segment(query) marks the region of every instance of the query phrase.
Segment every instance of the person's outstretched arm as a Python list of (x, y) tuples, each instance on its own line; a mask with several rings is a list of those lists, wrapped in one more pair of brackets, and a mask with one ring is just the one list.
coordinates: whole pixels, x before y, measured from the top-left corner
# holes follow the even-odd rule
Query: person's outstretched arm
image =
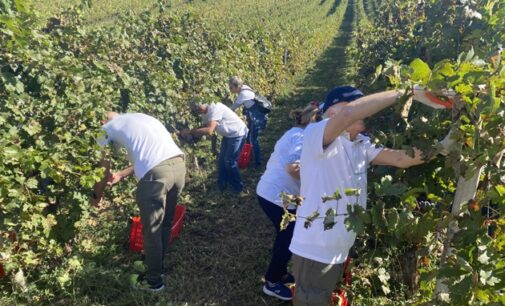
[(409, 153), (405, 150), (400, 150), (388, 149), (386, 148), (381, 151), (372, 162), (373, 165), (379, 165), (392, 166), (400, 168), (408, 168), (417, 165), (423, 164), (425, 161), (422, 156), (422, 152), (417, 148), (413, 148), (414, 152), (414, 156), (409, 155)]
[(198, 128), (199, 129), (194, 129), (190, 131), (191, 135), (195, 136), (212, 135), (214, 132), (217, 126), (217, 121), (211, 120), (213, 121), (209, 121), (206, 127)]
[(241, 107), (244, 102), (240, 98), (242, 97), (238, 96), (240, 97), (236, 99), (232, 105), (230, 105), (230, 109), (232, 109), (234, 111), (240, 107)]
[(111, 186), (117, 183), (122, 180), (122, 179), (132, 175), (134, 173), (134, 169), (133, 166), (128, 166), (128, 167), (120, 171), (113, 173), (108, 177), (107, 181), (107, 185), (110, 186)]
[(366, 96), (342, 106), (336, 114), (329, 119), (324, 132), (323, 142), (323, 146), (328, 146), (343, 132), (351, 125), (358, 120), (363, 119), (375, 114), (389, 106), (395, 104), (404, 93), (403, 91), (386, 91), (384, 92), (378, 93)]
[[(421, 150), (414, 147), (413, 149), (414, 153), (414, 156), (411, 156), (407, 150), (397, 150), (384, 148), (371, 162), (374, 165), (381, 165), (392, 166), (400, 168), (407, 168), (425, 163), (436, 157), (436, 155), (427, 160), (424, 159)], [(455, 141), (451, 138), (452, 132), (451, 130), (443, 140), (439, 142), (438, 146), (439, 150), (437, 153), (446, 156), (453, 145)]]

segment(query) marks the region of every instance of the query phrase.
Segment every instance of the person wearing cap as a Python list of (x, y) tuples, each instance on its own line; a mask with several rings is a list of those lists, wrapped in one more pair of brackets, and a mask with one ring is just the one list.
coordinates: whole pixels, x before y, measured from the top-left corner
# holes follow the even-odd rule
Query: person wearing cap
[[(265, 275), (264, 293), (282, 300), (287, 301), (292, 300), (292, 292), (285, 284), (294, 283), (294, 277), (288, 273), (287, 267), (292, 255), (289, 249), (294, 227), (294, 222), (290, 223), (284, 231), (279, 228), (284, 211), (281, 194), (286, 193), (299, 196), (300, 190), (300, 169), (299, 164), (303, 141), (304, 129), (308, 124), (315, 121), (319, 111), (317, 105), (310, 105), (303, 109), (295, 109), (289, 115), (295, 122), (295, 126), (286, 132), (277, 142), (267, 164), (266, 169), (259, 182), (256, 190), (258, 201), (275, 228), (276, 234), (272, 251), (271, 260)], [(291, 205), (287, 208), (292, 214), (296, 213), (296, 207)]]
[[(365, 128), (364, 119), (398, 102), (405, 92), (400, 91), (387, 91), (366, 96), (359, 90), (350, 86), (335, 87), (327, 96), (322, 109), (325, 119), (317, 123), (310, 124), (305, 130), (300, 164), (301, 182), (301, 195), (304, 199), (303, 203), (298, 209), (292, 241), (289, 249), (293, 254), (293, 268), (296, 286), (294, 305), (326, 306), (335, 287), (342, 277), (343, 265), (356, 238), (356, 234), (346, 228), (344, 222), (348, 204), (366, 207), (367, 191), (367, 168), (371, 165), (385, 165), (406, 168), (424, 163), (421, 151), (414, 147), (414, 155), (410, 156), (405, 150), (398, 150), (376, 147), (369, 138), (361, 134)], [(304, 225), (307, 217), (317, 211), (320, 216), (325, 216), (326, 211), (331, 208), (337, 212), (333, 229), (325, 230), (323, 224), (324, 217), (316, 218), (308, 229)], [(326, 201), (323, 205), (322, 196), (332, 196), (338, 189), (341, 200)], [(346, 196), (344, 191), (348, 188), (359, 189), (359, 196)], [(414, 92), (413, 99), (423, 100), (425, 92)]]
[[(167, 252), (172, 223), (175, 212), (178, 197), (184, 187), (186, 169), (183, 153), (173, 140), (171, 135), (162, 123), (153, 117), (139, 113), (120, 114), (109, 111), (102, 127), (106, 135), (98, 140), (99, 145), (103, 147), (110, 144), (117, 148), (124, 147), (127, 153), (127, 159), (133, 164), (121, 171), (107, 175), (103, 181), (96, 185), (92, 203), (97, 205), (100, 200), (105, 187), (114, 185), (123, 179), (134, 174), (138, 181), (136, 193), (136, 199), (140, 212), (143, 231), (144, 250), (146, 271), (145, 275), (140, 275), (135, 282), (135, 288), (156, 292), (164, 289), (164, 283), (162, 278), (164, 257)], [(101, 165), (106, 165), (106, 173), (110, 173), (108, 164), (103, 161)]]
[(259, 134), (266, 126), (268, 117), (266, 113), (263, 112), (255, 100), (256, 94), (250, 86), (246, 85), (240, 77), (234, 76), (229, 81), (229, 91), (238, 95), (235, 101), (230, 107), (233, 111), (243, 106), (244, 108), (243, 112), (246, 117), (247, 122), (247, 126), (249, 130), (247, 141), (252, 144), (253, 148), (254, 163), (256, 167), (260, 167), (262, 160), (259, 139)]
[(242, 193), (244, 187), (238, 166), (237, 159), (245, 142), (248, 131), (246, 124), (241, 120), (237, 114), (224, 104), (218, 103), (205, 104), (203, 103), (195, 102), (191, 104), (191, 111), (197, 115), (202, 115), (206, 126), (191, 130), (185, 130), (180, 134), (184, 137), (191, 135), (196, 137), (206, 135), (211, 135), (215, 132), (222, 136), (220, 152), (218, 158), (218, 186), (220, 191), (224, 192), (229, 184), (233, 192), (238, 194)]

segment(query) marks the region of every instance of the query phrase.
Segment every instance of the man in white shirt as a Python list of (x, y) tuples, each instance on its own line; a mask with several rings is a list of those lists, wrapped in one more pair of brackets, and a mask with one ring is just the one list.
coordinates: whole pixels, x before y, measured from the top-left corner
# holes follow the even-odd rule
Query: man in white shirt
[(225, 105), (221, 103), (204, 104), (202, 103), (192, 103), (191, 108), (195, 114), (203, 115), (206, 126), (201, 128), (190, 130), (186, 130), (182, 132), (182, 136), (186, 137), (190, 134), (194, 136), (211, 135), (215, 132), (222, 136), (221, 147), (218, 159), (218, 185), (220, 190), (224, 191), (229, 183), (234, 193), (241, 193), (243, 190), (243, 184), (237, 162), (238, 157), (245, 142), (248, 131), (247, 127), (243, 121), (238, 116), (238, 115)]
[[(327, 305), (332, 291), (341, 278), (346, 257), (356, 238), (356, 234), (346, 228), (344, 222), (348, 204), (366, 207), (367, 189), (367, 168), (371, 165), (387, 165), (404, 168), (424, 163), (419, 149), (414, 149), (414, 157), (409, 156), (405, 150), (395, 150), (375, 147), (368, 138), (361, 134), (365, 127), (362, 120), (397, 102), (404, 92), (390, 91), (365, 96), (358, 90), (350, 86), (341, 86), (331, 91), (324, 104), (323, 111), (327, 119), (310, 125), (305, 129), (303, 148), (301, 159), (301, 194), (304, 198), (303, 205), (298, 208), (297, 215), (305, 218), (317, 210), (322, 217), (328, 209), (333, 208), (337, 214), (334, 227), (328, 231), (324, 229), (322, 218), (317, 218), (309, 228), (304, 227), (304, 218), (297, 219), (290, 249), (293, 254), (294, 274), (297, 283), (293, 305)], [(321, 197), (334, 194), (337, 189), (342, 199), (323, 203)], [(353, 188), (361, 190), (360, 196), (346, 196), (344, 192), (345, 188)]]
[(108, 112), (106, 122), (102, 127), (106, 135), (98, 141), (101, 146), (109, 144), (126, 149), (128, 160), (133, 164), (121, 171), (112, 174), (95, 187), (95, 192), (94, 196), (97, 201), (100, 199), (106, 184), (110, 186), (133, 174), (139, 179), (136, 194), (136, 198), (140, 211), (143, 228), (145, 262), (147, 270), (145, 275), (140, 276), (136, 284), (137, 288), (152, 291), (161, 291), (165, 286), (162, 278), (163, 258), (167, 251), (171, 228), (178, 197), (184, 186), (185, 180), (185, 165), (183, 152), (177, 147), (170, 134), (162, 123), (153, 117), (139, 113), (120, 114)]
[(243, 106), (244, 110), (243, 112), (247, 119), (247, 126), (249, 130), (247, 141), (252, 144), (253, 148), (254, 163), (256, 167), (261, 166), (261, 152), (259, 140), (259, 133), (266, 127), (268, 116), (255, 101), (256, 94), (250, 86), (245, 85), (242, 79), (234, 75), (229, 81), (229, 88), (232, 93), (238, 94), (237, 98), (230, 107), (233, 111)]

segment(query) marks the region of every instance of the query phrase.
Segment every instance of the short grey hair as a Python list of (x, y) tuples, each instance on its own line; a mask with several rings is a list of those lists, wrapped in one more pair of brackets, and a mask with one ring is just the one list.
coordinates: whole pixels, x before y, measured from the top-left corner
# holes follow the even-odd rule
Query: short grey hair
[(236, 87), (241, 88), (244, 83), (242, 79), (241, 78), (237, 76), (232, 76), (229, 81), (229, 85)]

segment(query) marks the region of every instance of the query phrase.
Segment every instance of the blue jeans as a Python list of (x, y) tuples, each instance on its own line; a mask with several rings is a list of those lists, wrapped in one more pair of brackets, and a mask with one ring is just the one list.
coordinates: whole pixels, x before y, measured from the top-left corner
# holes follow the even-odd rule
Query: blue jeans
[[(265, 276), (266, 280), (272, 283), (277, 283), (281, 281), (282, 277), (288, 273), (287, 268), (289, 262), (292, 256), (292, 254), (289, 248), (292, 238), (295, 225), (295, 222), (290, 222), (288, 226), (285, 230), (280, 231), (280, 224), (284, 211), (281, 207), (259, 196), (258, 195), (258, 200), (262, 208), (268, 217), (272, 222), (276, 231), (276, 235), (273, 247), (271, 261)], [(289, 210), (290, 213), (295, 213), (297, 210)]]
[(241, 178), (240, 173), (237, 162), (237, 159), (245, 142), (246, 136), (242, 136), (238, 137), (222, 137), (221, 148), (218, 159), (218, 184), (221, 191), (224, 191), (226, 188), (228, 183), (230, 184), (234, 192), (241, 192), (243, 189), (243, 184)]
[(267, 119), (267, 115), (260, 110), (256, 105), (255, 105), (248, 109), (243, 109), (246, 116), (249, 131), (248, 138), (248, 142), (252, 144), (253, 148), (254, 161), (256, 166), (261, 166), (261, 152), (259, 142), (259, 135), (260, 131), (266, 127)]

